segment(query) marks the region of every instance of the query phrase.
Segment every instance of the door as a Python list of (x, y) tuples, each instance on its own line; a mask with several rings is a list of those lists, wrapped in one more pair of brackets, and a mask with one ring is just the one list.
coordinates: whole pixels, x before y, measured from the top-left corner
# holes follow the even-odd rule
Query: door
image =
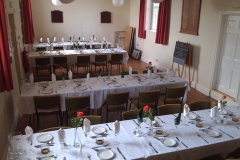
[(221, 92), (230, 96), (236, 98), (238, 93), (239, 88), (240, 76), (240, 16), (231, 15), (226, 18), (225, 25), (223, 32), (222, 50), (221, 55), (221, 61), (219, 66), (218, 79), (217, 89)]

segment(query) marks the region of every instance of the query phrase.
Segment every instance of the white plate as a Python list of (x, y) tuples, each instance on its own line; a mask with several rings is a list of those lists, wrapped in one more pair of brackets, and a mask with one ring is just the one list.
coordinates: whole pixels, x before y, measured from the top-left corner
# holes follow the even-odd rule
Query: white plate
[(229, 114), (228, 113), (226, 110), (222, 110), (220, 113), (220, 114), (225, 115)]
[[(144, 118), (143, 121), (145, 124), (150, 125), (150, 119), (148, 118)], [(157, 121), (152, 121), (153, 126), (156, 122)]]
[(81, 79), (73, 79), (74, 82), (83, 82), (85, 80)]
[(49, 157), (45, 158), (41, 158), (41, 160), (56, 160), (56, 159), (52, 157)]
[(174, 139), (168, 138), (162, 138), (161, 141), (161, 143), (168, 147), (175, 146), (176, 145), (176, 141)]
[(169, 82), (174, 82), (174, 80), (172, 79), (164, 79)]
[(88, 90), (87, 89), (87, 88), (83, 86), (79, 86), (76, 88), (80, 91)]
[(37, 137), (37, 141), (41, 143), (45, 143), (48, 142), (53, 139), (53, 136), (51, 134), (45, 133), (46, 134), (42, 134), (38, 136)]
[(102, 150), (97, 153), (97, 156), (102, 160), (110, 160), (114, 158), (115, 154), (112, 150), (108, 149), (104, 149), (106, 150)]
[(45, 89), (41, 92), (44, 94), (48, 94), (53, 93), (53, 89), (52, 88), (50, 89)]
[(220, 135), (220, 133), (216, 131), (212, 130), (206, 130), (205, 133), (212, 137), (219, 137)]
[(97, 127), (94, 127), (90, 130), (94, 133), (97, 134), (101, 134), (105, 132), (106, 130), (106, 128), (99, 126), (95, 126)]
[(189, 114), (188, 117), (189, 120), (195, 120), (197, 118), (196, 115), (192, 114)]

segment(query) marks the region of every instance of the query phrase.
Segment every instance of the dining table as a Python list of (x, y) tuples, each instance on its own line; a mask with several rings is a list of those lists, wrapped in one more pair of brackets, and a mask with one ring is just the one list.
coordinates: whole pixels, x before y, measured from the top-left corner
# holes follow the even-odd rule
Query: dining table
[[(44, 82), (28, 83), (22, 85), (21, 89), (21, 93), (17, 104), (20, 116), (27, 114), (31, 114), (35, 113), (35, 110), (33, 97), (35, 96), (60, 95), (60, 105), (61, 111), (66, 111), (65, 101), (65, 97), (73, 97), (90, 95), (90, 109), (96, 109), (101, 108), (104, 103), (107, 99), (107, 93), (125, 92), (129, 92), (129, 98), (137, 98), (140, 92), (146, 91), (159, 90), (160, 88), (161, 93), (165, 93), (167, 87), (178, 87), (187, 86), (183, 102), (185, 102), (187, 98), (187, 93), (190, 89), (189, 85), (187, 80), (177, 76), (173, 76), (166, 74), (163, 78), (161, 72), (157, 72), (149, 76), (146, 74), (140, 74), (126, 75), (122, 79), (120, 75), (116, 76), (103, 76), (87, 78), (67, 80), (61, 80), (54, 82), (50, 81), (48, 82), (44, 81)], [(46, 87), (43, 87), (44, 83), (45, 83)]]
[(94, 62), (95, 60), (95, 55), (107, 55), (107, 59), (108, 61), (111, 60), (111, 55), (114, 54), (122, 54), (123, 56), (123, 61), (122, 59), (123, 64), (127, 64), (129, 57), (128, 53), (124, 50), (120, 48), (111, 48), (109, 49), (89, 49), (73, 50), (69, 50), (51, 51), (47, 51), (31, 52), (28, 57), (29, 57), (29, 61), (30, 67), (36, 67), (36, 64), (35, 59), (38, 58), (50, 58), (50, 65), (53, 66), (53, 57), (67, 57), (67, 64), (69, 65), (73, 65), (77, 63), (77, 57), (80, 56), (90, 56), (90, 62)]
[[(208, 156), (217, 154), (226, 155), (240, 146), (240, 121), (236, 122), (232, 121), (232, 117), (240, 106), (230, 105), (232, 106), (226, 106), (220, 117), (224, 117), (224, 121), (217, 123), (210, 116), (210, 109), (194, 111), (190, 111), (187, 117), (181, 116), (181, 120), (179, 125), (175, 125), (174, 120), (178, 114), (171, 114), (160, 116), (154, 116), (153, 126), (152, 128), (147, 117), (143, 118), (143, 123), (138, 123), (137, 117), (134, 119), (119, 121), (120, 125), (120, 130), (118, 134), (115, 134), (114, 122), (105, 123), (94, 125), (90, 125), (90, 133), (85, 135), (83, 127), (64, 129), (65, 135), (64, 143), (59, 143), (59, 131), (52, 131), (33, 134), (33, 141), (32, 146), (27, 143), (24, 136), (23, 136), (20, 147), (21, 149), (26, 150), (26, 154), (22, 154), (19, 158), (28, 160), (45, 157), (53, 157), (57, 160), (70, 160), (81, 159), (85, 160), (106, 159), (123, 160), (136, 159), (157, 160), (161, 159), (168, 160), (197, 160)], [(78, 148), (73, 147), (75, 129), (76, 131), (82, 146)], [(44, 145), (49, 147), (50, 152), (46, 154), (41, 154), (41, 149), (33, 146)], [(199, 127), (196, 125), (199, 120), (203, 126)], [(53, 141), (55, 145), (48, 145), (48, 141)], [(28, 149), (33, 149), (35, 153), (28, 153)], [(100, 139), (104, 142), (101, 144), (96, 143)]]

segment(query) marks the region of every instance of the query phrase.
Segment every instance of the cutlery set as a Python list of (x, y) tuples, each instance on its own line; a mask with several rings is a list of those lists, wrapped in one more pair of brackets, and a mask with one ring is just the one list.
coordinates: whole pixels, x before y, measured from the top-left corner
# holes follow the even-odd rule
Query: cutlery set
[(197, 133), (196, 133), (198, 137), (202, 138), (206, 143), (209, 143), (207, 140)]
[(184, 143), (177, 137), (175, 138), (181, 143), (187, 148), (189, 147)]

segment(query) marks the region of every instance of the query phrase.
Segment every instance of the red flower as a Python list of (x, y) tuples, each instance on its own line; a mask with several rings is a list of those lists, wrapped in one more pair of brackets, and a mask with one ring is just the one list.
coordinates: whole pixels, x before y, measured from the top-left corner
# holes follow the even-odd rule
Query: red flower
[(77, 113), (78, 118), (79, 117), (85, 116), (84, 115), (84, 113), (79, 111)]
[(106, 66), (110, 67), (111, 65), (111, 63), (107, 63), (109, 64)]
[(148, 111), (149, 110), (149, 106), (147, 105), (143, 107), (143, 111)]
[(225, 99), (227, 97), (224, 95), (222, 95), (222, 99)]
[(152, 62), (149, 62), (149, 65), (152, 65)]
[(58, 68), (62, 71), (63, 69), (63, 67)]

